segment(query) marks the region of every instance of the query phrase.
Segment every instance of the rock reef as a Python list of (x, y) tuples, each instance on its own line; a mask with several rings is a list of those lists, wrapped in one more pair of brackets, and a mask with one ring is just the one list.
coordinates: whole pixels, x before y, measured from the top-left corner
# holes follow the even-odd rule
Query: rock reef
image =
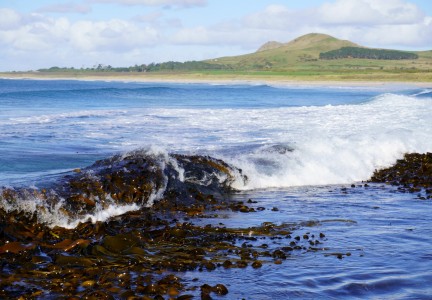
[(374, 182), (385, 183), (397, 186), (400, 192), (404, 192), (417, 193), (418, 197), (423, 200), (430, 199), (432, 198), (432, 153), (418, 154), (420, 153), (413, 153), (409, 154), (405, 154), (403, 159), (398, 160), (394, 166), (380, 170), (376, 170), (370, 180), (370, 182)]
[[(223, 199), (231, 189), (231, 183), (235, 180), (248, 180), (240, 171), (220, 160), (204, 156), (169, 155), (164, 153), (152, 154), (141, 151), (136, 151), (123, 155), (119, 155), (99, 161), (88, 167), (81, 169), (77, 169), (48, 186), (37, 189), (3, 189), (0, 203), (6, 211), (21, 210), (27, 213), (34, 213), (39, 216), (39, 221), (44, 222), (44, 215), (61, 213), (58, 217), (66, 220), (70, 223), (89, 215), (94, 215), (113, 206), (136, 205), (137, 208), (144, 207), (150, 207), (158, 200), (163, 199), (173, 205), (189, 205), (196, 199), (204, 199), (204, 195), (210, 195), (214, 198)], [(28, 203), (37, 203), (37, 207), (29, 206)]]
[[(77, 169), (50, 186), (40, 190), (12, 189), (2, 189), (0, 196), (0, 264), (3, 271), (0, 275), (0, 298), (47, 299), (188, 299), (196, 297), (206, 299), (230, 294), (225, 282), (209, 285), (200, 274), (221, 269), (238, 269), (251, 270), (260, 268), (265, 264), (281, 264), (292, 255), (302, 255), (308, 252), (322, 251), (326, 238), (323, 232), (313, 232), (319, 222), (307, 226), (305, 232), (302, 224), (264, 222), (258, 226), (243, 228), (231, 228), (224, 225), (218, 217), (219, 213), (230, 211), (237, 213), (260, 213), (264, 208), (251, 199), (247, 201), (235, 201), (229, 197), (234, 191), (229, 187), (232, 180), (247, 180), (238, 170), (217, 159), (201, 156), (167, 155), (150, 155), (138, 152), (99, 161), (87, 168)], [(85, 220), (70, 229), (40, 222), (41, 213), (54, 214), (58, 208), (64, 218), (80, 218), (112, 204), (121, 205), (132, 203), (138, 205), (139, 209), (103, 221), (92, 222)], [(187, 271), (196, 272), (197, 277), (188, 281), (181, 278), (181, 273)], [(213, 224), (195, 225), (194, 220), (217, 219)], [(34, 202), (36, 198), (37, 205), (27, 211), (20, 202)], [(340, 253), (337, 258), (343, 258), (345, 254)]]
[[(350, 252), (333, 252), (324, 246), (327, 240), (326, 234), (315, 230), (320, 226), (319, 220), (297, 224), (264, 222), (257, 226), (242, 228), (226, 227), (219, 215), (224, 212), (243, 213), (259, 213), (264, 210), (277, 213), (278, 207), (266, 207), (254, 200), (236, 201), (231, 197), (236, 191), (230, 188), (234, 180), (248, 181), (241, 171), (220, 160), (204, 156), (152, 154), (138, 151), (98, 161), (90, 167), (75, 170), (52, 184), (40, 189), (22, 189), (2, 188), (0, 195), (0, 298), (43, 299), (203, 299), (229, 295), (229, 283), (206, 284), (203, 272), (215, 272), (219, 269), (239, 269), (250, 272), (267, 264), (280, 265), (290, 257), (324, 250), (324, 256), (333, 256), (339, 259), (351, 256)], [(430, 199), (432, 188), (432, 153), (420, 154), (407, 154), (392, 167), (375, 172), (370, 181), (397, 185), (399, 191), (417, 193), (420, 199)], [(132, 205), (136, 205), (136, 210), (101, 221), (84, 218), (113, 205)], [(71, 220), (82, 220), (69, 229), (45, 222), (41, 215), (56, 215)], [(196, 278), (185, 280), (181, 276), (185, 271), (197, 274)], [(211, 219), (213, 224), (199, 225), (193, 223)]]

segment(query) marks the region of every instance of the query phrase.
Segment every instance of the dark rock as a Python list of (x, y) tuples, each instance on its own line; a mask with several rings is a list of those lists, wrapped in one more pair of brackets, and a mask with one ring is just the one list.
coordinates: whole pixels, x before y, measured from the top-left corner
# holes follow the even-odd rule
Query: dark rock
[[(400, 186), (397, 191), (403, 192), (407, 191), (411, 193), (418, 193), (424, 190), (426, 194), (432, 186), (432, 153), (418, 154), (420, 153), (413, 153), (405, 155), (403, 159), (397, 160), (396, 164), (391, 167), (377, 171), (376, 169), (369, 182), (385, 183)], [(419, 198), (423, 200), (424, 196), (420, 195)]]

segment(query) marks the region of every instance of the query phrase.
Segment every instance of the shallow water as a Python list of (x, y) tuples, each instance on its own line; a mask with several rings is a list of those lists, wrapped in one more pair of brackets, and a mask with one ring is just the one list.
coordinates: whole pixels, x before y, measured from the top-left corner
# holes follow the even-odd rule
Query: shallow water
[[(392, 187), (374, 184), (368, 187), (347, 187), (346, 193), (341, 190), (344, 186), (324, 186), (291, 188), (280, 190), (248, 192), (237, 196), (243, 200), (251, 197), (259, 202), (255, 206), (276, 206), (280, 211), (267, 210), (252, 214), (228, 215), (224, 223), (233, 226), (255, 226), (265, 221), (301, 223), (305, 225), (297, 234), (301, 235), (308, 232), (325, 232), (326, 239), (322, 246), (327, 250), (316, 252), (303, 252), (299, 254), (293, 254), (281, 265), (268, 264), (257, 270), (251, 268), (248, 272), (240, 269), (219, 271), (202, 275), (191, 273), (189, 277), (205, 276), (207, 281), (216, 283), (223, 277), (229, 289), (232, 299), (355, 299), (431, 299), (432, 289), (429, 283), (432, 278), (432, 251), (430, 247), (432, 240), (431, 218), (430, 213), (431, 203), (414, 199), (413, 195), (397, 193)], [(335, 253), (352, 254), (341, 259), (336, 258)], [(284, 243), (279, 240), (275, 243)]]
[[(310, 298), (431, 299), (432, 257), (431, 201), (420, 201), (415, 194), (398, 193), (392, 186), (349, 187), (353, 183), (359, 185), (370, 177), (375, 169), (391, 165), (406, 152), (432, 152), (432, 97), (430, 89), (394, 86), (368, 88), (332, 87), (285, 87), (256, 85), (156, 84), (65, 81), (0, 80), (0, 186), (41, 186), (71, 171), (91, 164), (96, 160), (139, 148), (150, 153), (167, 153), (208, 154), (222, 159), (242, 169), (249, 179), (247, 183), (236, 181), (233, 186), (241, 191), (232, 198), (243, 202), (251, 198), (268, 209), (250, 214), (225, 213), (219, 218), (193, 221), (202, 224), (222, 222), (230, 227), (250, 227), (266, 222), (301, 224), (300, 232), (326, 232), (324, 251), (295, 253), (280, 265), (266, 264), (261, 269), (235, 269), (185, 273), (184, 278), (205, 278), (206, 283), (225, 283), (229, 289), (228, 299), (304, 299)], [(104, 213), (113, 216), (120, 211), (115, 209)]]

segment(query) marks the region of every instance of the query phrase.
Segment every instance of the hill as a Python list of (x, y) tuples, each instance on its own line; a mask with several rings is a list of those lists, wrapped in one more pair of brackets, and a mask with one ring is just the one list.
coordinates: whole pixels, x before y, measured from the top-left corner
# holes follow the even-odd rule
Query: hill
[[(244, 55), (219, 58), (205, 61), (207, 62), (225, 66), (237, 70), (261, 71), (265, 70), (278, 72), (285, 71), (312, 71), (321, 72), (339, 70), (343, 72), (353, 70), (428, 70), (431, 68), (432, 58), (431, 51), (421, 52), (406, 52), (400, 51), (368, 48), (354, 43), (350, 41), (338, 39), (329, 35), (316, 33), (312, 33), (297, 38), (287, 43), (274, 42), (269, 42), (260, 47), (256, 52)], [(357, 55), (343, 57), (341, 56), (337, 57), (332, 53), (340, 53), (340, 49), (355, 49), (355, 53), (363, 52), (368, 54), (363, 56)], [(366, 55), (371, 53), (385, 54), (387, 58), (383, 59), (380, 55)], [(397, 53), (405, 55), (398, 55), (389, 56), (388, 53)], [(334, 56), (329, 60), (330, 56), (325, 54), (329, 53)], [(400, 57), (407, 58), (401, 62)]]
[(224, 57), (206, 61), (209, 62), (231, 66), (235, 69), (285, 69), (303, 62), (318, 61), (320, 53), (338, 49), (345, 47), (359, 47), (359, 45), (345, 40), (341, 40), (325, 34), (311, 33), (295, 39), (287, 43), (271, 42), (267, 42), (257, 50), (257, 52), (244, 55), (229, 57)]

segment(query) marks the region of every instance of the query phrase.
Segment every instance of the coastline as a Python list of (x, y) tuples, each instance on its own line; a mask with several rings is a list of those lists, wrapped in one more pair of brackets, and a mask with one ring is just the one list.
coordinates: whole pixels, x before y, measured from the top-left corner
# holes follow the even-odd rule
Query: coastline
[(297, 76), (269, 75), (249, 75), (227, 74), (220, 75), (193, 73), (159, 73), (155, 74), (143, 73), (119, 73), (81, 74), (77, 73), (69, 74), (62, 73), (58, 74), (47, 73), (27, 72), (5, 73), (0, 72), (0, 79), (47, 80), (68, 80), (91, 81), (124, 82), (149, 83), (200, 84), (211, 84), (230, 85), (239, 84), (262, 85), (275, 85), (285, 87), (312, 86), (343, 87), (387, 87), (391, 86), (400, 87), (432, 87), (432, 82), (426, 81), (398, 80), (380, 80), (359, 78), (354, 80), (350, 79), (343, 79), (336, 77), (330, 79), (329, 76), (312, 76), (301, 78)]

